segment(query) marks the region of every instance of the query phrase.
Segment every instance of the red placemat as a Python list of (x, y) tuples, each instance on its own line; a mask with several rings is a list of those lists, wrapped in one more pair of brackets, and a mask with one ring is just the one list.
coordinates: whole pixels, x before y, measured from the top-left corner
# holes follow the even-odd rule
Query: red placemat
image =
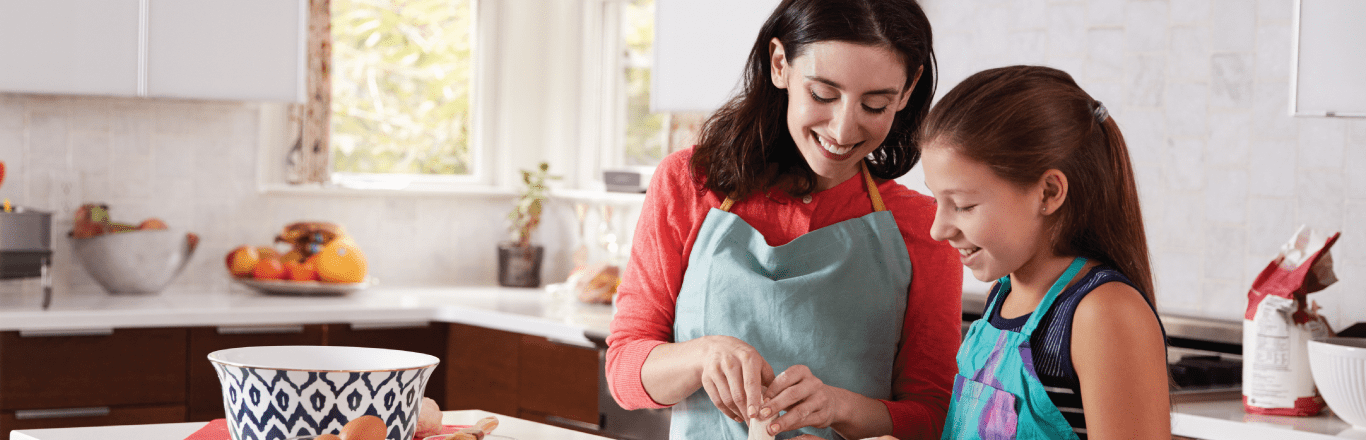
[[(195, 432), (189, 436), (184, 440), (231, 440), (230, 432), (225, 419), (220, 418), (212, 420)], [(428, 435), (450, 434), (471, 425), (443, 425), (442, 430), (438, 433), (433, 433)], [(414, 440), (421, 440), (423, 437), (414, 436)]]
[(185, 440), (230, 440), (230, 433), (225, 419), (219, 418), (210, 421), (203, 427), (186, 438)]
[[(441, 432), (431, 433), (426, 436), (432, 436), (446, 434), (451, 434), (463, 428), (468, 427), (472, 425), (443, 425)], [(421, 440), (426, 437), (420, 436), (415, 434), (414, 440)]]

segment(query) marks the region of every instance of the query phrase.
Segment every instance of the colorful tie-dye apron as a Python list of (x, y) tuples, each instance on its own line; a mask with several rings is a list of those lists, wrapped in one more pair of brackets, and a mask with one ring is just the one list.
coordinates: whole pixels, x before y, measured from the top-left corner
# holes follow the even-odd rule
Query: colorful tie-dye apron
[[(806, 365), (824, 383), (878, 399), (891, 399), (894, 362), (900, 340), (912, 267), (903, 237), (891, 213), (885, 210), (876, 187), (864, 168), (863, 175), (875, 212), (807, 233), (782, 246), (770, 247), (760, 233), (728, 210), (731, 200), (709, 212), (700, 229), (676, 305), (675, 341), (681, 342), (709, 335), (730, 335), (753, 345), (778, 374), (796, 364)], [(747, 425), (728, 418), (714, 405), (701, 388), (672, 409), (670, 439), (747, 439)], [(828, 439), (839, 439), (833, 429), (805, 428), (778, 434), (779, 440), (810, 433)]]
[(957, 356), (959, 372), (956, 377), (950, 406), (942, 440), (989, 439), (1078, 439), (1067, 420), (1049, 398), (1032, 365), (1030, 338), (1039, 322), (1071, 279), (1081, 270), (1087, 260), (1078, 256), (1049, 289), (1020, 332), (997, 329), (987, 321), (996, 313), (1010, 289), (1009, 276), (1002, 277), (995, 301), (988, 305), (983, 317), (972, 323)]

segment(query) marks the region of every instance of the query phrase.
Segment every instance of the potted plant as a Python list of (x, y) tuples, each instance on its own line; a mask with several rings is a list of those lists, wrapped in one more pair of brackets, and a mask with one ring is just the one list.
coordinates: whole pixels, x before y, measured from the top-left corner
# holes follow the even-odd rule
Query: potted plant
[(535, 230), (539, 227), (544, 203), (548, 199), (546, 181), (560, 177), (548, 175), (548, 163), (542, 161), (535, 171), (522, 170), (524, 189), (519, 195), (513, 210), (509, 214), (511, 239), (498, 245), (499, 264), (498, 271), (499, 285), (511, 287), (540, 287), (540, 276), (544, 250), (543, 246), (531, 243), (531, 237)]

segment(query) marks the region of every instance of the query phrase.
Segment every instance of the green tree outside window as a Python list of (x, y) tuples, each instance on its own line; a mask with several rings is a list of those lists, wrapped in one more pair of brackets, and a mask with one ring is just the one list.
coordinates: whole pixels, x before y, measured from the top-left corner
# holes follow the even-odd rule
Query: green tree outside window
[(462, 175), (472, 173), (470, 83), (472, 68), (472, 22), (474, 15), (471, 0), (335, 0), (331, 1), (333, 38), (331, 158), (334, 172)]

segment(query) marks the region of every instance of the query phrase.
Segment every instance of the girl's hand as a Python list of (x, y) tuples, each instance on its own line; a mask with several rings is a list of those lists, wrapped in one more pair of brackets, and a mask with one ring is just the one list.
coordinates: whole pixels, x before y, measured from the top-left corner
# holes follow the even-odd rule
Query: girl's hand
[(827, 428), (836, 422), (836, 415), (840, 413), (839, 408), (842, 389), (826, 385), (804, 365), (795, 365), (778, 376), (768, 387), (765, 396), (768, 400), (761, 408), (759, 417), (764, 418), (777, 412), (786, 411), (786, 413), (776, 418), (767, 428), (770, 435), (775, 435), (780, 432), (806, 427)]
[(763, 386), (775, 380), (771, 365), (758, 352), (755, 348), (741, 340), (730, 336), (708, 336), (703, 338), (707, 340), (702, 355), (701, 382), (704, 389), (716, 407), (733, 420), (744, 423), (749, 418), (758, 416), (759, 407), (764, 403)]
[[(796, 437), (792, 440), (826, 440), (819, 437), (807, 434), (808, 435), (804, 435)], [(876, 439), (870, 438), (864, 440), (899, 440), (889, 435), (878, 437)]]

